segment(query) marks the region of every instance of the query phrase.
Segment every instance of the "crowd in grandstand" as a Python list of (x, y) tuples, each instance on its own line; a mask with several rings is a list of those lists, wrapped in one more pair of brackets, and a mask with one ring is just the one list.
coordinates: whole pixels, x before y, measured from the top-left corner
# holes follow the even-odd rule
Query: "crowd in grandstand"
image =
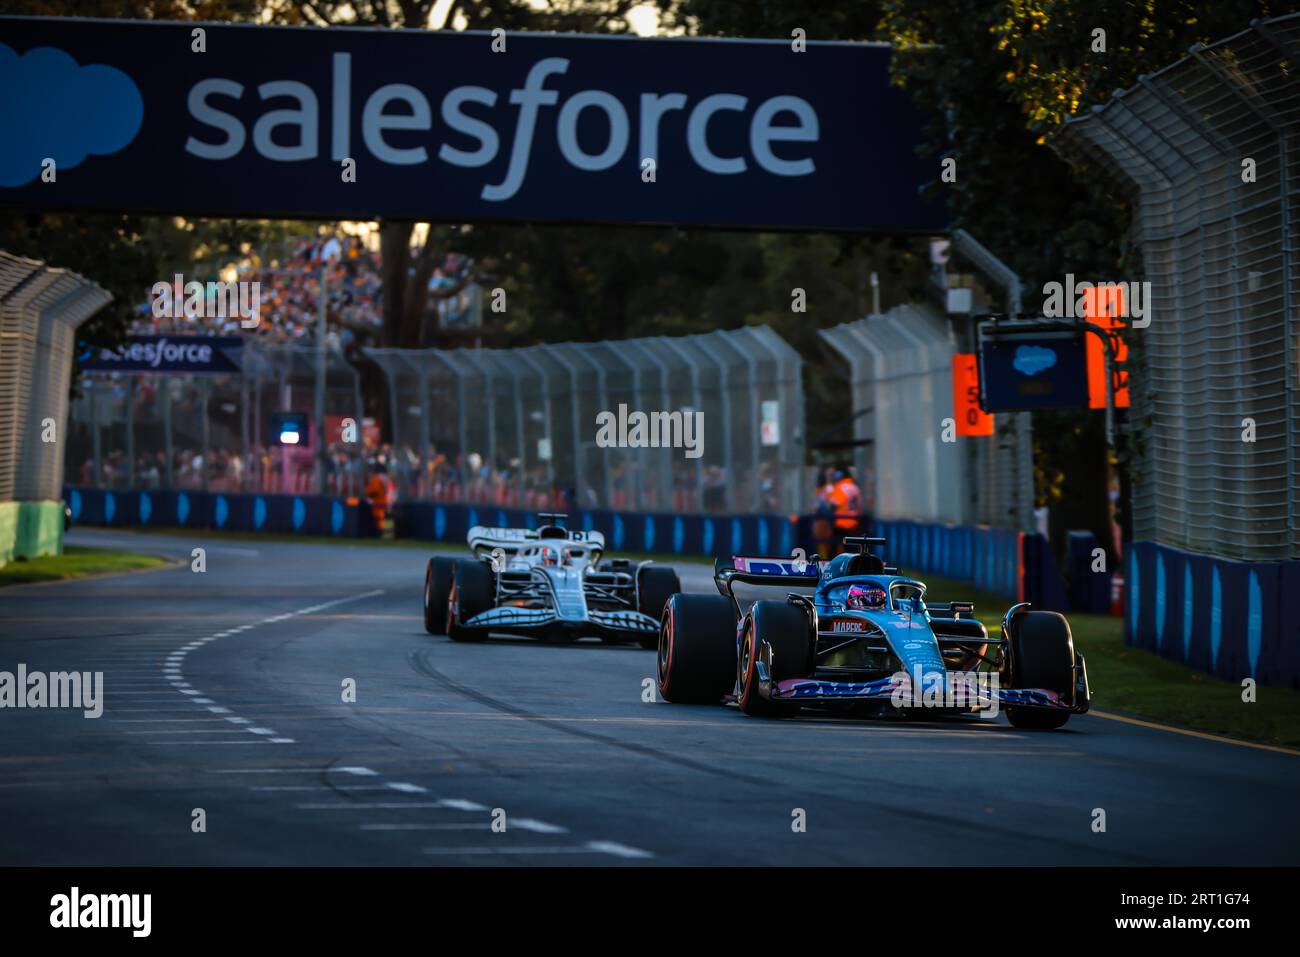
[[(364, 451), (342, 443), (328, 445), (324, 462), (326, 490), (332, 495), (361, 496), (377, 473), (383, 475), (389, 503), (414, 500), (458, 502), (533, 510), (630, 509), (688, 512), (749, 511), (753, 489), (748, 482), (732, 487), (721, 465), (702, 468), (703, 485), (693, 464), (674, 467), (669, 497), (661, 496), (655, 476), (643, 475), (623, 464), (611, 471), (607, 498), (604, 485), (577, 484), (556, 478), (544, 463), (521, 469), (517, 460), (492, 468), (481, 454), (449, 455), (432, 447), (422, 465), (417, 449), (383, 443)], [(136, 453), (133, 464), (126, 451), (116, 446), (101, 453), (100, 467), (96, 470), (92, 446), (83, 438), (77, 442), (80, 463), (71, 463), (81, 484), (111, 488), (175, 488), (231, 492), (314, 493), (317, 463), (309, 449), (254, 445), (247, 451), (213, 447), (208, 455), (187, 445), (173, 448), (169, 470), (167, 453), (158, 449)], [(776, 510), (780, 505), (774, 467), (766, 463), (757, 472), (760, 510)]]
[[(252, 253), (235, 265), (227, 277), (242, 283), (259, 282), (259, 323), (255, 328), (243, 329), (239, 316), (218, 317), (215, 299), (209, 300), (202, 314), (178, 318), (155, 316), (153, 291), (139, 307), (139, 316), (129, 329), (134, 335), (165, 334), (255, 335), (269, 343), (314, 343), (319, 325), (321, 273), (325, 269), (327, 342), (333, 347), (347, 348), (351, 344), (378, 344), (382, 322), (382, 265), (379, 251), (369, 249), (359, 237), (344, 234), (303, 238), (295, 241), (283, 260)], [(445, 291), (460, 284), (471, 263), (464, 256), (450, 252), (435, 269), (428, 284), (431, 292)], [(457, 321), (455, 306), (436, 299), (433, 304), (450, 310), (442, 321), (453, 324)], [(185, 276), (185, 281), (219, 281), (217, 276)]]
[[(687, 512), (778, 509), (781, 500), (777, 469), (771, 462), (730, 475), (724, 465), (674, 459), (667, 482), (633, 458), (602, 462), (578, 483), (546, 461), (523, 467), (518, 460), (492, 462), (477, 450), (462, 454), (431, 446), (422, 458), (419, 448), (370, 441), (363, 446), (330, 445), (324, 460), (326, 489), (334, 494), (383, 498), (388, 509), (396, 502), (416, 499), (564, 511), (605, 508)], [(106, 428), (98, 466), (85, 429), (78, 459), (68, 462), (82, 483), (112, 488), (167, 488), (306, 493), (316, 491), (319, 465), (309, 449), (239, 443), (239, 424), (227, 420), (208, 437), (208, 453), (201, 450), (203, 403), (197, 379), (178, 376), (165, 380), (140, 375), (128, 391), (126, 378), (114, 375), (96, 380), (107, 407), (99, 414)], [(257, 336), (263, 342), (313, 344), (318, 331), (322, 269), (326, 286), (326, 330), (331, 347), (376, 344), (382, 327), (382, 264), (378, 250), (352, 235), (326, 234), (294, 240), (277, 255), (253, 253), (221, 270), (225, 282), (259, 283), (259, 325), (244, 329), (239, 316), (218, 317), (210, 299), (199, 316), (156, 316), (152, 290), (130, 330), (133, 334), (193, 334)], [(429, 291), (442, 294), (460, 288), (471, 263), (459, 254), (449, 254), (432, 273)], [(443, 327), (454, 328), (465, 321), (466, 295), (430, 299)], [(171, 420), (176, 423), (175, 445), (170, 454), (161, 450), (160, 382), (168, 382)], [(137, 442), (133, 459), (124, 448), (124, 404), (133, 395)], [(222, 402), (207, 392), (214, 418)], [(183, 280), (216, 281), (219, 277), (194, 275)], [(93, 418), (82, 409), (79, 420), (87, 427)], [(226, 419), (235, 414), (227, 400)], [(609, 466), (608, 482), (600, 469)]]

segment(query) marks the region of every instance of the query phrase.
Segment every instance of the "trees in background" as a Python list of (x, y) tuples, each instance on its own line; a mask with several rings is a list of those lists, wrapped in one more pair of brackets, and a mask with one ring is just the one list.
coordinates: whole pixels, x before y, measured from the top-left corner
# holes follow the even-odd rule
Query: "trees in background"
[[(965, 227), (1021, 274), (1031, 309), (1043, 284), (1073, 274), (1098, 279), (1141, 278), (1141, 264), (1129, 243), (1129, 197), (1085, 168), (1072, 167), (1048, 145), (1060, 123), (1181, 57), (1192, 43), (1213, 41), (1246, 27), (1250, 20), (1300, 9), (1296, 0), (978, 0), (654, 0), (665, 28), (694, 34), (783, 38), (800, 28), (809, 39), (883, 40), (895, 44), (894, 76), (928, 117), (933, 154), (956, 160), (957, 182), (930, 184), (949, 206), (954, 226)], [(860, 317), (869, 310), (869, 273), (880, 273), (885, 307), (921, 295), (928, 264), (916, 240), (840, 235), (759, 234), (661, 228), (437, 224), (413, 244), (415, 222), (388, 221), (380, 230), (385, 274), (383, 342), (387, 345), (428, 346), (429, 278), (447, 252), (462, 252), (476, 261), (479, 280), (507, 291), (508, 312), (492, 318), (503, 345), (705, 331), (761, 322), (771, 325), (811, 359), (816, 358), (816, 328)], [(84, 0), (11, 0), (9, 13), (397, 27), (626, 32), (637, 0)], [(0, 212), (0, 247), (78, 270), (113, 291), (117, 302), (88, 332), (103, 337), (121, 328), (148, 286), (205, 253), (231, 253), (285, 231), (286, 224), (182, 220), (134, 215)], [(1091, 528), (1107, 541), (1106, 452), (1097, 415), (1066, 409), (1036, 415), (1037, 496), (1075, 526)], [(826, 377), (812, 375), (809, 413), (830, 416), (834, 401)], [(806, 313), (790, 309), (795, 288), (806, 291)]]
[[(736, 0), (657, 0), (665, 15), (693, 33), (789, 38), (793, 29), (802, 28), (809, 39), (875, 39), (895, 44), (893, 75), (929, 118), (930, 145), (937, 155), (957, 160), (957, 182), (942, 184), (937, 163), (931, 188), (947, 202), (954, 226), (964, 227), (1011, 266), (1026, 284), (1025, 308), (1034, 309), (1043, 283), (1063, 280), (1066, 273), (1097, 280), (1141, 279), (1142, 263), (1131, 245), (1129, 197), (1090, 168), (1071, 166), (1048, 143), (1059, 124), (1186, 55), (1192, 43), (1211, 42), (1247, 28), (1252, 18), (1276, 16), (1300, 9), (1297, 0), (1082, 0), (884, 0), (854, 4), (769, 0), (759, 5)], [(1090, 528), (1103, 543), (1109, 541), (1108, 462), (1100, 415), (1076, 410), (1050, 410), (1034, 414), (1037, 504), (1051, 506), (1060, 527)], [(1141, 423), (1129, 423), (1129, 435), (1140, 439)]]

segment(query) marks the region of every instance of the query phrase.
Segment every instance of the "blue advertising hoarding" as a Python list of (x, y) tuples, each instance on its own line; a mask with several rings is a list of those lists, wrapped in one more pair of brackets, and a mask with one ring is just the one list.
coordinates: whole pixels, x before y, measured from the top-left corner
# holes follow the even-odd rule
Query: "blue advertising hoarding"
[(236, 374), (240, 372), (239, 353), (243, 343), (239, 337), (161, 335), (128, 336), (121, 345), (113, 349), (88, 346), (77, 356), (79, 370), (93, 372), (140, 372), (166, 374)]
[(395, 217), (448, 222), (529, 221), (937, 232), (947, 228), (944, 213), (918, 195), (938, 166), (916, 156), (922, 122), (904, 91), (890, 86), (888, 45), (812, 42), (800, 53), (788, 42), (511, 33), (498, 53), (490, 33), (0, 17), (0, 141), (0, 206), (335, 218)]

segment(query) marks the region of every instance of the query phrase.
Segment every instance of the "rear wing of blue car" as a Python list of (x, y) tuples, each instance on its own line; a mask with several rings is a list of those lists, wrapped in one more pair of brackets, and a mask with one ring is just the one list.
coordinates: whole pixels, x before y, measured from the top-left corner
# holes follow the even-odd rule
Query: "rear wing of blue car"
[(820, 577), (820, 564), (816, 558), (807, 561), (794, 559), (788, 556), (767, 556), (761, 557), (735, 556), (730, 559), (720, 558), (715, 560), (715, 582), (721, 594), (733, 600), (732, 584), (736, 582), (762, 586), (795, 587), (805, 588), (815, 586)]

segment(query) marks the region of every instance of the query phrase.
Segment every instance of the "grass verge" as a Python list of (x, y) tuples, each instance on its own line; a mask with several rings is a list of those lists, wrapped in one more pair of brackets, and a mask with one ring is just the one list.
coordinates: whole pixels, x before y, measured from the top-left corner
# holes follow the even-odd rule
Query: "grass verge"
[[(1094, 708), (1197, 730), (1268, 743), (1300, 747), (1300, 691), (1259, 686), (1255, 703), (1243, 703), (1241, 685), (1225, 681), (1124, 643), (1122, 620), (1117, 617), (1072, 613), (1068, 616), (1077, 649), (1086, 658)], [(969, 585), (925, 574), (907, 572), (927, 584), (929, 595), (937, 600), (966, 599), (976, 601), (976, 612), (994, 637), (1000, 633), (1001, 616), (1010, 603), (1000, 597), (974, 591)]]
[(68, 545), (61, 556), (42, 557), (23, 561), (12, 561), (0, 569), (0, 587), (26, 583), (64, 580), (147, 569), (167, 564), (167, 560), (161, 557), (117, 550)]

